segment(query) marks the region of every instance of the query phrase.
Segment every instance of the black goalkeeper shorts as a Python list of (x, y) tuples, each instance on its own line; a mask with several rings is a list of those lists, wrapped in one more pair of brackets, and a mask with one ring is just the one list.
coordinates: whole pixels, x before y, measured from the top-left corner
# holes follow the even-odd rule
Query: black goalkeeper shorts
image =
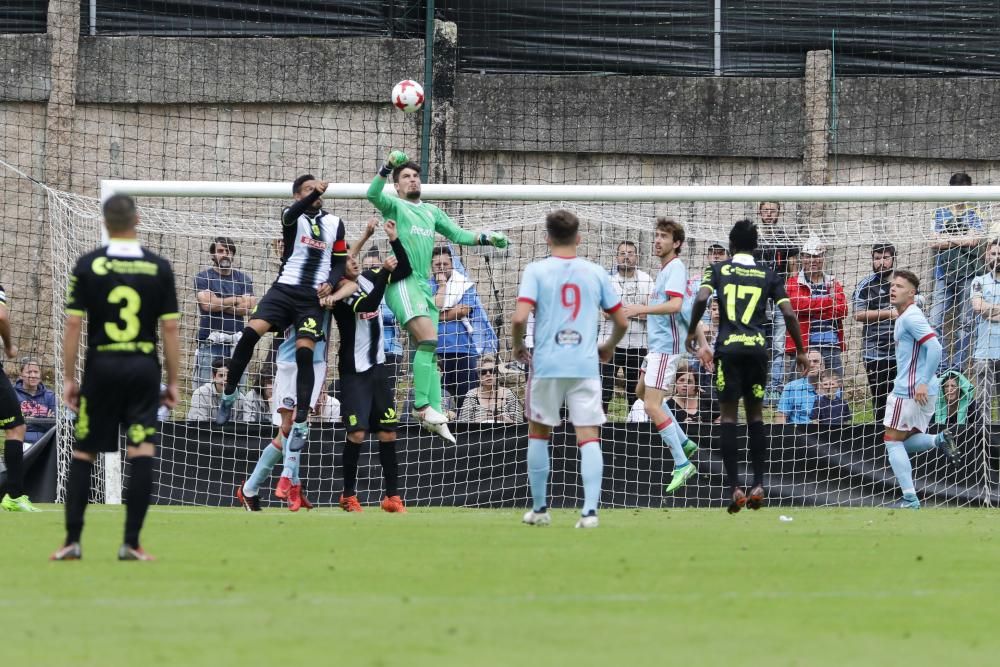
[(719, 402), (738, 402), (742, 397), (746, 406), (764, 401), (768, 370), (768, 357), (764, 355), (732, 355), (720, 354), (715, 357), (715, 386)]

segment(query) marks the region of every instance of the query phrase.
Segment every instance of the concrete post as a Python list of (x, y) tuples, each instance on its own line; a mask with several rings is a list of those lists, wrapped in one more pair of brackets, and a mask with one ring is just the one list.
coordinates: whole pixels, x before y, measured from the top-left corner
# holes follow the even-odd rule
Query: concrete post
[[(803, 90), (804, 111), (803, 116), (803, 176), (805, 185), (824, 185), (828, 183), (829, 134), (832, 54), (829, 50), (807, 52)], [(807, 204), (803, 209), (805, 227), (820, 234), (824, 231), (824, 205), (821, 203)]]
[(452, 158), (449, 130), (452, 126), (455, 113), (454, 106), (457, 65), (457, 24), (435, 19), (433, 51), (433, 68), (434, 94), (430, 132), (430, 183), (448, 183)]
[(50, 73), (51, 87), (47, 108), (45, 147), (45, 180), (51, 186), (62, 189), (69, 189), (72, 185), (71, 159), (72, 155), (72, 129), (76, 95), (78, 52), (80, 21), (80, 3), (75, 0), (50, 0), (48, 8), (48, 33), (51, 51)]

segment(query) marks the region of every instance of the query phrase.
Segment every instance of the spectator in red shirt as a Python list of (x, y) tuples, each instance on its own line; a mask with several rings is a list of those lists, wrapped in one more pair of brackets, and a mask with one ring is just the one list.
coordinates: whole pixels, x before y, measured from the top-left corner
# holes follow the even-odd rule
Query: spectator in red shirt
[[(811, 236), (803, 246), (800, 253), (801, 269), (798, 274), (789, 276), (786, 288), (791, 305), (799, 320), (804, 344), (807, 348), (819, 350), (824, 360), (825, 367), (832, 370), (839, 376), (843, 376), (842, 352), (843, 348), (843, 320), (848, 314), (847, 298), (842, 284), (824, 272), (826, 248), (817, 237)], [(790, 336), (786, 335), (786, 359), (794, 359), (795, 346)]]

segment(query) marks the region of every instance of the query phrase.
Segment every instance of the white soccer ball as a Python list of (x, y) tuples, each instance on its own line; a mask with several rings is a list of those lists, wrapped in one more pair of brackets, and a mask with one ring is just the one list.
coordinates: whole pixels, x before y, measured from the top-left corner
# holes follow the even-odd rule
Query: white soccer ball
[(417, 111), (423, 106), (424, 100), (424, 92), (421, 84), (415, 81), (407, 79), (399, 82), (393, 87), (391, 98), (392, 104), (399, 109), (406, 113), (411, 113)]

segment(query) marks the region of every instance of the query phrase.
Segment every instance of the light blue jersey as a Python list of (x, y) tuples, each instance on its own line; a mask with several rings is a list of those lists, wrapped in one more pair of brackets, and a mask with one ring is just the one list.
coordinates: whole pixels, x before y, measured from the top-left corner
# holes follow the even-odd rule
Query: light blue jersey
[[(1000, 323), (979, 314), (976, 335), (976, 342), (973, 359), (990, 360), (1000, 359)], [(970, 295), (972, 299), (980, 298), (988, 308), (1000, 305), (1000, 281), (993, 272), (975, 277), (972, 281), (970, 288)]]
[[(296, 341), (294, 325), (286, 329), (284, 340), (279, 347), (276, 356), (276, 362), (296, 364)], [(319, 329), (324, 335), (323, 339), (316, 342), (313, 354), (313, 364), (326, 363), (326, 358), (327, 344), (329, 335), (330, 311), (324, 310), (324, 316)]]
[(598, 265), (581, 258), (550, 257), (530, 264), (524, 270), (517, 300), (533, 303), (535, 319), (532, 375), (539, 378), (599, 378), (598, 335), (601, 308), (612, 313), (622, 305), (607, 272)]
[[(683, 347), (683, 341), (686, 336), (685, 317), (681, 312), (668, 315), (648, 315), (648, 350), (652, 353), (681, 354)], [(679, 258), (675, 257), (664, 266), (658, 274), (648, 304), (654, 306), (665, 303), (674, 297), (684, 298), (688, 285), (686, 267)]]
[(938, 385), (935, 375), (941, 355), (941, 345), (923, 313), (915, 304), (911, 304), (897, 317), (894, 329), (894, 337), (896, 344), (896, 354), (897, 375), (895, 379), (893, 390), (894, 395), (913, 399), (917, 385), (927, 384), (929, 397), (938, 394)]

